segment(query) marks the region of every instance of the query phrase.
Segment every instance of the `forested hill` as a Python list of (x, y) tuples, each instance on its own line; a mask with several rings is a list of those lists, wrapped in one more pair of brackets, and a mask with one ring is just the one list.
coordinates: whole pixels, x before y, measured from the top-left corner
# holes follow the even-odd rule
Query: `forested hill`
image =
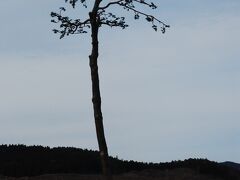
[(228, 161), (221, 163), (226, 166), (227, 166), (238, 169), (240, 172), (240, 164)]
[[(97, 151), (87, 150), (69, 147), (62, 147), (52, 148), (40, 146), (11, 145), (10, 145), (0, 145), (0, 175), (13, 177), (34, 176), (45, 174), (71, 173), (82, 174), (99, 174), (101, 171), (99, 155)], [(168, 170), (180, 168), (188, 168), (198, 172), (198, 173), (210, 175), (214, 177), (219, 177), (226, 180), (239, 180), (240, 174), (239, 170), (205, 159), (190, 159), (182, 161), (174, 161), (167, 163), (147, 163), (131, 161), (125, 161), (114, 158), (111, 157), (110, 163), (114, 174), (118, 174), (133, 171), (139, 171), (149, 169), (164, 170)]]

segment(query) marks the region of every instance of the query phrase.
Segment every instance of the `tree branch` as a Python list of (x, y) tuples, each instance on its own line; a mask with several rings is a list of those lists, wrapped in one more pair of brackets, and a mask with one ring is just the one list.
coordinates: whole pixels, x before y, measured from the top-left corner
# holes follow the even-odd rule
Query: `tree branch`
[(156, 9), (157, 7), (153, 2), (149, 3), (148, 3), (144, 0), (132, 0), (135, 2), (146, 5), (152, 8), (152, 9)]
[(109, 6), (113, 5), (118, 4), (123, 1), (125, 0), (119, 0), (117, 1), (108, 3), (107, 5), (103, 7), (99, 7), (99, 10), (103, 10), (108, 8)]
[[(139, 14), (146, 16), (146, 18), (151, 18), (151, 22), (152, 21), (156, 20), (158, 22), (164, 26), (166, 27), (170, 27), (170, 26), (166, 24), (162, 21), (158, 19), (152, 15), (144, 13), (140, 11), (128, 6), (129, 5), (123, 4), (120, 3), (119, 5), (124, 7), (129, 10), (133, 11), (134, 13)], [(150, 20), (150, 19), (148, 20), (149, 22)]]
[[(86, 28), (90, 28), (90, 19), (86, 19), (85, 21), (81, 21), (80, 19), (74, 19), (76, 20), (69, 19), (69, 17), (62, 16), (62, 11), (66, 11), (65, 10), (64, 8), (60, 8), (60, 13), (51, 12), (51, 17), (56, 18), (54, 19), (52, 19), (51, 22), (56, 23), (62, 22), (61, 23), (59, 28), (63, 30), (59, 30), (53, 29), (54, 34), (55, 33), (59, 33), (61, 34), (60, 39), (64, 37), (65, 35), (74, 34), (86, 33), (87, 31), (83, 29)], [(55, 19), (56, 19), (58, 20), (56, 21)]]

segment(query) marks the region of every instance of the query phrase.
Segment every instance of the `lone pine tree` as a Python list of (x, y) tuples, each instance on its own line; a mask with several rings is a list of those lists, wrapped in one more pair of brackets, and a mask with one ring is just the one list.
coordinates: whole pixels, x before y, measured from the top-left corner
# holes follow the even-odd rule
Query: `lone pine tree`
[(89, 57), (89, 63), (91, 71), (92, 89), (92, 99), (94, 114), (97, 137), (99, 148), (103, 174), (107, 180), (113, 179), (112, 178), (108, 158), (108, 151), (104, 133), (103, 118), (101, 108), (101, 98), (99, 84), (98, 65), (99, 45), (98, 38), (99, 28), (104, 26), (113, 27), (119, 27), (123, 29), (129, 26), (126, 23), (124, 16), (117, 16), (115, 13), (117, 7), (119, 13), (121, 9), (133, 14), (134, 19), (138, 20), (142, 15), (146, 21), (149, 22), (154, 30), (157, 31), (159, 26), (162, 33), (165, 33), (165, 31), (169, 26), (154, 16), (143, 11), (141, 11), (142, 7), (147, 7), (151, 9), (157, 9), (157, 7), (154, 3), (147, 0), (64, 0), (65, 2), (70, 4), (74, 9), (77, 3), (82, 4), (86, 8), (91, 6), (90, 11), (86, 19), (72, 19), (67, 16), (62, 15), (67, 10), (63, 7), (60, 7), (59, 13), (51, 12), (52, 22), (55, 23), (60, 23), (59, 29), (53, 29), (53, 33), (59, 33), (61, 38), (74, 34), (82, 34), (87, 33), (89, 30), (91, 34), (92, 48), (91, 54)]

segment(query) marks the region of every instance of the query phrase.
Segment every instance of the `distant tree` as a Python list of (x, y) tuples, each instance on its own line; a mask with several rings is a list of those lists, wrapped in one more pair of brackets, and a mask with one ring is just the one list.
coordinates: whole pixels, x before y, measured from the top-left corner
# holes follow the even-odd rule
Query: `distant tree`
[(157, 7), (154, 3), (147, 0), (82, 0), (65, 0), (65, 2), (70, 4), (74, 9), (78, 2), (86, 8), (91, 7), (90, 11), (86, 19), (72, 19), (68, 16), (64, 16), (63, 12), (67, 10), (63, 7), (60, 7), (60, 13), (51, 12), (52, 22), (55, 23), (60, 23), (60, 29), (53, 29), (54, 33), (59, 33), (61, 38), (68, 35), (77, 34), (83, 34), (89, 31), (91, 32), (92, 49), (91, 54), (89, 57), (90, 63), (92, 86), (92, 99), (94, 114), (96, 130), (98, 142), (103, 173), (107, 179), (111, 179), (111, 175), (109, 163), (108, 158), (108, 152), (104, 132), (102, 111), (101, 110), (101, 100), (99, 84), (98, 65), (98, 61), (99, 49), (98, 40), (99, 28), (103, 26), (115, 27), (119, 27), (124, 29), (128, 26), (125, 21), (125, 16), (119, 16), (115, 14), (116, 9), (111, 8), (115, 6), (118, 10), (123, 9), (129, 12), (133, 13), (134, 19), (137, 20), (142, 16), (144, 17), (147, 22), (151, 23), (152, 28), (156, 31), (158, 30), (158, 25), (160, 25), (160, 29), (163, 34), (169, 26), (154, 16), (150, 14), (143, 12), (140, 7), (148, 7), (152, 9), (156, 9)]

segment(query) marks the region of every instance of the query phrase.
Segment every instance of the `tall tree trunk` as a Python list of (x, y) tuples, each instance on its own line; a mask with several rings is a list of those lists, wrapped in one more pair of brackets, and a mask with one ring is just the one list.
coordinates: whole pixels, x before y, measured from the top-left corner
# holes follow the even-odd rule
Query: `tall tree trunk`
[(97, 62), (98, 58), (98, 34), (99, 26), (97, 20), (96, 14), (90, 13), (91, 24), (91, 28), (92, 32), (91, 31), (92, 43), (92, 51), (90, 57), (89, 55), (91, 73), (92, 87), (92, 99), (94, 114), (96, 131), (99, 149), (102, 168), (103, 174), (105, 176), (106, 180), (111, 180), (112, 178), (109, 162), (107, 145), (106, 142), (104, 133), (103, 118), (101, 108), (101, 98), (99, 84), (98, 66)]

